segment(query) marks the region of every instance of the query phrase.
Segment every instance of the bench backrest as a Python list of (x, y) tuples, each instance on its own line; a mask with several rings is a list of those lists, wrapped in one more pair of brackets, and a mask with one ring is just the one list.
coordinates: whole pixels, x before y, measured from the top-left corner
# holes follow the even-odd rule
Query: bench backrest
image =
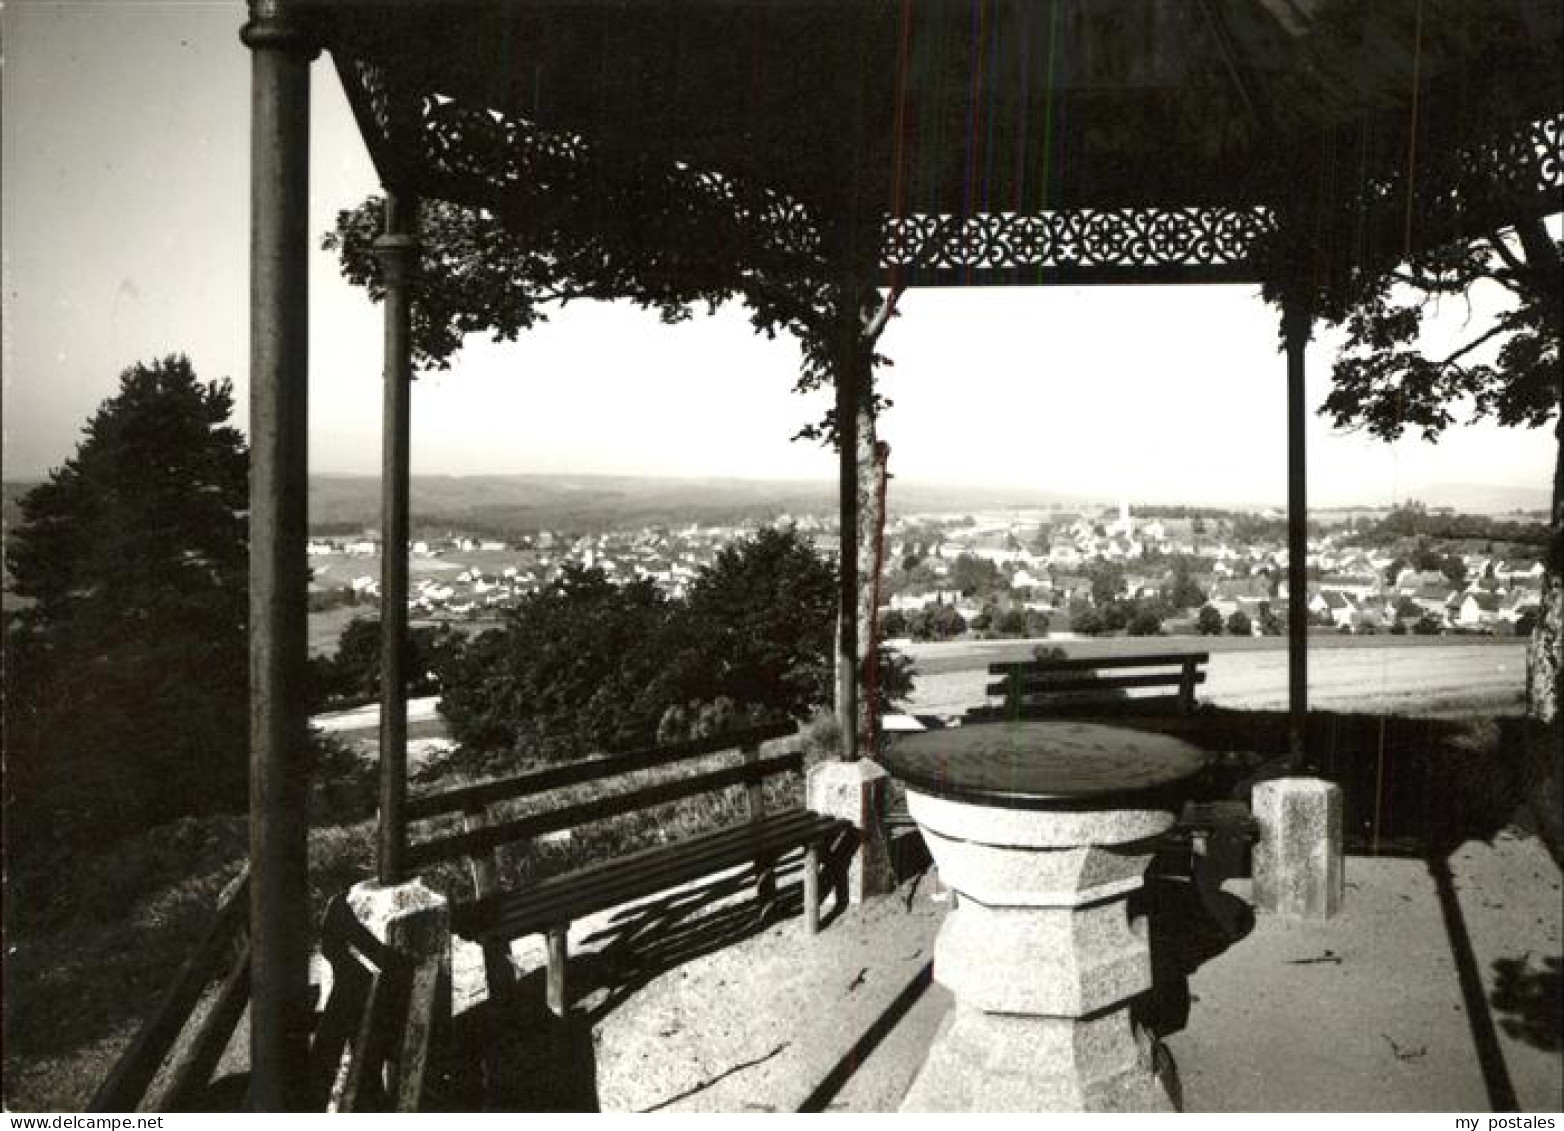
[(1209, 653), (1180, 652), (1108, 657), (1010, 662), (989, 664), (988, 674), (1003, 677), (986, 685), (986, 695), (1000, 698), (1002, 703), (968, 712), (970, 718), (1003, 718), (1052, 713), (1062, 707), (1122, 702), (1133, 689), (1173, 688), (1179, 710), (1186, 714), (1194, 709), (1194, 688), (1206, 680), (1202, 667), (1209, 659)]
[[(796, 751), (761, 758), (760, 744), (796, 733), (798, 724), (788, 720), (704, 738), (558, 766), (409, 799), (406, 810), (409, 821), (460, 813), (465, 829), (411, 844), (407, 860), (412, 868), (464, 857), (472, 861), (475, 886), (480, 896), (495, 889), (491, 852), (501, 846), (736, 785), (745, 786), (749, 817), (757, 820), (764, 814), (763, 790), (766, 777), (802, 769), (802, 752)], [(599, 798), (551, 806), (525, 816), (490, 822), (487, 807), (500, 802), (545, 795), (567, 787), (615, 780), (630, 772), (666, 767), (729, 750), (740, 750), (744, 760), (738, 765), (706, 771)]]

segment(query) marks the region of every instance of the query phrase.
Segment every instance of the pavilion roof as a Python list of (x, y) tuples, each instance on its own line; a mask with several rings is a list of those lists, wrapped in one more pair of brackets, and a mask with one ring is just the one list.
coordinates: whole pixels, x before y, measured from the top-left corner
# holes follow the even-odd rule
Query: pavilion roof
[[(321, 7), (320, 37), (333, 54), (383, 181), (428, 195), (500, 209), (536, 207), (547, 193), (635, 208), (659, 181), (688, 187), (798, 233), (845, 224), (918, 282), (1067, 278), (1243, 278), (1257, 273), (1246, 253), (1255, 236), (1284, 216), (1332, 254), (1379, 257), (1561, 209), (1564, 132), (1564, 4), (1557, 0), (791, 0), (774, 4), (727, 0), (447, 0), (439, 5), (340, 0)], [(1441, 207), (1407, 209), (1408, 185)]]

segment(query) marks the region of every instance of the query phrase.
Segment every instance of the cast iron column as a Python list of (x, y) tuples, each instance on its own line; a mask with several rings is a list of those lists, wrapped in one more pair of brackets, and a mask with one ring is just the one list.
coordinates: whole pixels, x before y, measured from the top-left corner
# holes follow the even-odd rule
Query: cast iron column
[(416, 197), (387, 191), (385, 233), (375, 241), (375, 251), (382, 264), (384, 280), (384, 392), (382, 434), (381, 643), (380, 802), (378, 858), (378, 880), (387, 886), (405, 880), (407, 744), (407, 673), (411, 354), (411, 287), (418, 253)]
[(1293, 296), (1285, 301), (1283, 313), (1283, 332), (1287, 363), (1288, 400), (1288, 575), (1289, 771), (1295, 773), (1303, 771), (1307, 762), (1306, 737), (1308, 698), (1307, 656), (1308, 622), (1305, 353), (1311, 329), (1311, 316), (1306, 301)]
[(857, 413), (859, 401), (860, 315), (854, 304), (857, 288), (847, 287), (840, 323), (841, 342), (836, 378), (835, 420), (839, 459), (839, 595), (837, 625), (836, 688), (836, 715), (842, 734), (842, 754), (845, 760), (857, 759), (859, 752), (858, 672), (859, 668), (857, 629), (858, 587), (858, 538)]
[(252, 53), (251, 152), (250, 654), (251, 1104), (257, 1111), (299, 1108), (309, 1040), (308, 966), (310, 950), (307, 873), (306, 754), (307, 587), (308, 183), (311, 62), (318, 49), (292, 18), (285, 0), (251, 0), (249, 20), (240, 36)]

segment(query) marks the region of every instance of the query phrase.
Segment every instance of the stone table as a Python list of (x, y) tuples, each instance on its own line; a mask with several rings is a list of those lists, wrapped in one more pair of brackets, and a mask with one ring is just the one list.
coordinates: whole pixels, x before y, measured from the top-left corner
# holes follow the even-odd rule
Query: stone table
[(1131, 1024), (1129, 1002), (1153, 984), (1145, 918), (1130, 921), (1125, 900), (1141, 886), (1158, 837), (1174, 823), (1182, 782), (1206, 763), (1201, 751), (1166, 736), (1081, 721), (986, 722), (898, 738), (881, 763), (906, 786), (910, 814), (920, 827), (943, 880), (959, 897), (937, 938), (933, 974), (957, 999), (903, 1103), (903, 1111), (1173, 1111), (1176, 1107), (1157, 1070), (1152, 1038)]

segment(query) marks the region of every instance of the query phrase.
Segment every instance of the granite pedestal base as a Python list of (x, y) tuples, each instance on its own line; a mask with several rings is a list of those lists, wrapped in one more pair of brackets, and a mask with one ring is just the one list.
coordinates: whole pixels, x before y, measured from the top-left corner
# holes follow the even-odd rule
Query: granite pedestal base
[(957, 1001), (902, 1105), (902, 1111), (1169, 1112), (1178, 1108), (1157, 1069), (1158, 1057), (1149, 1034), (1137, 1031), (1130, 1017), (1130, 1001), (1153, 985), (1146, 922), (1129, 918), (1125, 899), (1143, 884), (1155, 837), (1173, 824), (1174, 814), (1165, 809), (1003, 809), (923, 794), (909, 787), (907, 800), (944, 880), (960, 897), (936, 941), (934, 976)]

